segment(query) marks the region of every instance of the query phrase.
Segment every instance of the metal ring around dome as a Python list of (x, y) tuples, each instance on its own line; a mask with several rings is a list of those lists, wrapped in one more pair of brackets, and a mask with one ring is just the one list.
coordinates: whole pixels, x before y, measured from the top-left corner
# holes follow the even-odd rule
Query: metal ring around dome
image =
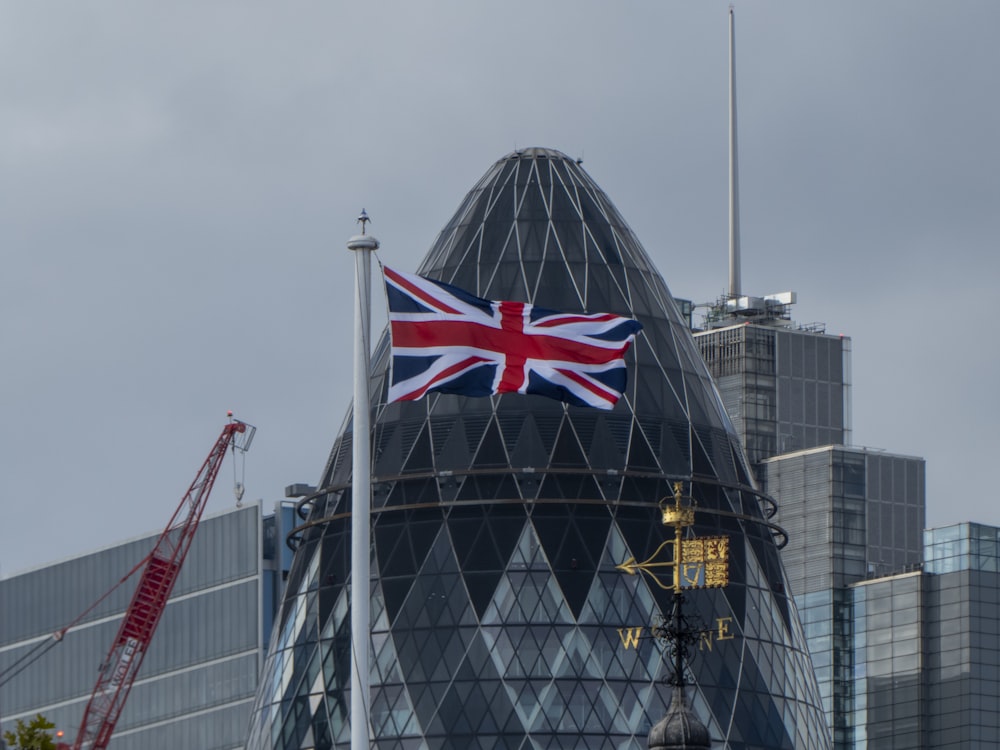
[[(777, 509), (776, 503), (769, 496), (745, 485), (734, 486), (715, 479), (668, 477), (656, 472), (618, 471), (614, 472), (584, 471), (577, 469), (546, 469), (538, 472), (530, 469), (485, 469), (449, 472), (425, 472), (372, 478), (372, 485), (409, 480), (437, 478), (445, 480), (458, 477), (491, 475), (522, 476), (553, 474), (589, 474), (593, 476), (618, 477), (653, 478), (719, 487), (725, 490), (746, 492), (754, 496), (766, 509), (763, 518), (741, 513), (699, 506), (696, 512), (723, 518), (758, 524), (768, 529), (779, 550), (788, 544), (788, 533), (779, 525), (770, 521)], [(658, 508), (658, 501), (636, 501), (620, 500), (612, 502), (604, 499), (538, 499), (528, 500), (521, 498), (497, 499), (486, 499), (446, 501), (395, 505), (372, 508), (372, 515), (419, 509), (525, 504), (530, 505), (563, 505), (568, 504), (615, 507)], [(350, 511), (310, 520), (292, 529), (286, 537), (286, 544), (294, 550), (301, 540), (302, 533), (310, 528), (351, 517)], [(300, 500), (296, 505), (300, 517), (304, 517), (301, 512), (322, 496), (348, 489), (352, 484), (346, 483), (320, 489)]]

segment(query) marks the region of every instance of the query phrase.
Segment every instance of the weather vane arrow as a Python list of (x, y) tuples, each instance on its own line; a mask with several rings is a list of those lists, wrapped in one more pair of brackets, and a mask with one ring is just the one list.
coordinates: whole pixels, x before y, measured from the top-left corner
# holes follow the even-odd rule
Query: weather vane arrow
[(615, 569), (626, 573), (630, 575), (635, 575), (639, 573), (641, 569), (639, 565), (635, 561), (635, 557), (631, 557), (623, 563), (615, 566)]
[[(683, 505), (682, 483), (675, 482), (673, 496), (662, 499), (660, 503), (661, 518), (664, 525), (674, 527), (674, 538), (664, 540), (646, 561), (637, 562), (633, 555), (615, 569), (633, 576), (644, 572), (663, 590), (672, 590), (678, 594), (684, 589), (725, 587), (729, 582), (728, 560), (729, 552), (729, 541), (727, 536), (693, 537), (684, 538), (683, 530), (694, 525), (694, 508), (692, 504)], [(669, 546), (673, 547), (669, 560), (660, 559), (662, 553)]]
[(634, 556), (622, 563), (616, 566), (616, 569), (631, 575), (636, 575), (640, 572), (645, 572), (651, 577), (659, 583), (659, 580), (654, 569), (663, 568), (672, 568), (674, 564), (673, 561), (668, 561), (656, 560), (661, 552), (669, 545), (673, 544), (675, 540), (668, 540), (663, 542), (649, 558), (643, 562), (636, 562)]

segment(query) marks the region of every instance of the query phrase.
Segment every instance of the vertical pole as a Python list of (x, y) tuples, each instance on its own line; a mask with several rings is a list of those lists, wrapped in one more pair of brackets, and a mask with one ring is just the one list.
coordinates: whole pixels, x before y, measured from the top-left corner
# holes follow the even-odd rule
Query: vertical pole
[(684, 653), (686, 633), (682, 632), (683, 622), (682, 607), (684, 599), (683, 594), (678, 590), (674, 590), (671, 617), (671, 626), (675, 637), (674, 668), (674, 684), (681, 689), (683, 696), (683, 688), (686, 683), (685, 676)]
[(677, 520), (675, 524), (673, 580), (673, 596), (671, 616), (671, 628), (675, 638), (674, 667), (674, 684), (682, 688), (684, 684), (684, 640), (681, 632), (682, 622), (681, 608), (683, 600), (681, 584), (681, 573), (684, 562), (682, 553), (683, 531), (681, 509), (682, 487), (680, 483), (674, 483), (674, 498)]
[(371, 469), (369, 372), (370, 358), (370, 311), (371, 253), (379, 247), (378, 240), (364, 233), (368, 215), (361, 211), (362, 234), (350, 238), (346, 247), (355, 253), (355, 298), (353, 428), (351, 539), (352, 543), (351, 626), (351, 750), (370, 750), (369, 712), (370, 700), (369, 669), (370, 619), (370, 551)]
[[(680, 523), (676, 523), (674, 533), (674, 554), (673, 577), (673, 589), (675, 596), (681, 594), (681, 575), (683, 563), (682, 554), (683, 528)], [(680, 511), (679, 493), (676, 502), (676, 508)]]
[(738, 171), (736, 98), (735, 79), (735, 44), (734, 9), (732, 4), (729, 9), (729, 39), (730, 43), (729, 58), (730, 65), (729, 76), (729, 146), (730, 180), (729, 202), (730, 216), (729, 290), (730, 299), (741, 296), (741, 280), (739, 232)]

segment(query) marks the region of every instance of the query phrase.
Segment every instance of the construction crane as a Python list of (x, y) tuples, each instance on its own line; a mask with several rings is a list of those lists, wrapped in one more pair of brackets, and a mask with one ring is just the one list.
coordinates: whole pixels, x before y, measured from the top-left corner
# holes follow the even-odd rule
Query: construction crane
[[(144, 560), (140, 580), (109, 652), (100, 669), (100, 674), (84, 713), (75, 742), (72, 746), (60, 742), (59, 750), (104, 750), (108, 744), (188, 552), (220, 467), (227, 450), (247, 452), (254, 436), (255, 427), (234, 419), (229, 412), (230, 421), (224, 428), (149, 556)], [(243, 488), (241, 481), (236, 483), (237, 502), (241, 501)]]

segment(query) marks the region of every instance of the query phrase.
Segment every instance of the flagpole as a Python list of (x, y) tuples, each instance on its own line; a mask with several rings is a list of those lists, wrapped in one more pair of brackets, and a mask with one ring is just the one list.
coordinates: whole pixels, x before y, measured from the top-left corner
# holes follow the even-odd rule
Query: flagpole
[(365, 232), (368, 216), (363, 209), (358, 219), (363, 232), (348, 239), (347, 248), (355, 253), (355, 297), (352, 484), (351, 540), (352, 544), (351, 627), (351, 750), (370, 750), (370, 722), (369, 718), (370, 696), (369, 670), (370, 618), (370, 520), (371, 498), (370, 397), (369, 393), (371, 253), (379, 248), (379, 241)]
[(735, 32), (734, 9), (730, 4), (729, 11), (729, 69), (729, 146), (730, 180), (729, 202), (730, 216), (729, 290), (729, 298), (734, 299), (741, 295), (741, 266), (739, 234), (738, 164), (736, 83), (735, 52)]

